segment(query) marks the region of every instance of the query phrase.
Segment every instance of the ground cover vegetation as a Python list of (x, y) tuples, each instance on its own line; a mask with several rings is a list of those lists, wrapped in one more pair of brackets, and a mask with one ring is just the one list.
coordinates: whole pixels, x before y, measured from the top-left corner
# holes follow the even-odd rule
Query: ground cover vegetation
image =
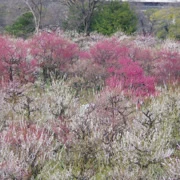
[(107, 37), (97, 34), (83, 38), (78, 35), (70, 39), (66, 33), (59, 32), (41, 32), (25, 40), (19, 38), (17, 39), (7, 36), (0, 36), (0, 158), (0, 179), (25, 179), (61, 180), (70, 179), (91, 179), (154, 180), (162, 180), (167, 179), (176, 180), (180, 179), (180, 128), (179, 124), (180, 118), (180, 53), (176, 42), (162, 43), (158, 40), (139, 36), (133, 37), (117, 34), (111, 37)]

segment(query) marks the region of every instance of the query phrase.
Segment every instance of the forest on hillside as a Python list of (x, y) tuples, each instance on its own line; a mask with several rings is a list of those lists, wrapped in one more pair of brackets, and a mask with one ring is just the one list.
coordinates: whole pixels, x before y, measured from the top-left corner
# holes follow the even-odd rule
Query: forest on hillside
[(91, 0), (89, 1), (85, 0), (81, 1), (77, 0), (8, 0), (0, 0), (0, 32), (12, 35), (18, 37), (26, 38), (34, 33), (37, 29), (48, 29), (55, 30), (58, 28), (65, 31), (76, 31), (80, 33), (84, 33), (87, 35), (93, 32), (97, 32), (108, 36), (118, 31), (121, 31), (127, 34), (136, 34), (146, 36), (155, 36), (161, 39), (171, 38), (179, 41), (180, 33), (179, 29), (180, 25), (179, 19), (180, 15), (179, 7), (179, 3), (139, 3), (131, 2), (127, 3), (123, 2), (108, 2), (104, 0)]
[[(116, 2), (100, 6), (98, 11), (94, 11), (97, 16), (91, 16), (90, 25), (84, 20), (74, 29), (66, 23), (65, 29), (57, 28), (58, 29), (43, 28), (33, 12), (27, 11), (14, 22), (6, 28), (5, 32), (0, 35), (0, 180), (121, 180), (180, 180), (180, 44), (178, 40), (178, 32), (174, 30), (178, 21), (178, 7), (168, 7), (169, 14), (165, 13), (167, 9), (149, 10), (146, 17), (150, 17), (152, 22), (156, 22), (156, 31), (149, 35), (151, 25), (142, 27), (138, 34), (134, 25), (141, 23), (128, 3), (120, 4)], [(76, 9), (80, 4), (74, 8), (74, 2), (66, 18), (76, 24), (83, 14), (76, 14)], [(115, 28), (103, 25), (110, 22), (104, 17), (108, 14)], [(166, 17), (168, 31), (164, 32), (162, 26)], [(131, 23), (124, 21), (123, 17), (127, 17)], [(111, 12), (115, 12), (119, 19), (115, 18)], [(77, 15), (71, 20), (73, 12)], [(177, 12), (173, 17), (169, 15)]]

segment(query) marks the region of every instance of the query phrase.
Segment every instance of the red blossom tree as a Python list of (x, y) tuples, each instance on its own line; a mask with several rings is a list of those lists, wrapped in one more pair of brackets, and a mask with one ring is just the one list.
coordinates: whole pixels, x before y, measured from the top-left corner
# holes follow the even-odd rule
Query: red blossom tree
[(57, 76), (54, 77), (56, 77), (61, 74), (64, 74), (67, 70), (68, 66), (72, 64), (74, 59), (78, 56), (78, 52), (79, 52), (77, 45), (56, 34), (57, 33), (51, 33), (43, 32), (39, 34), (34, 36), (29, 44), (30, 49), (30, 53), (33, 59), (36, 61), (39, 68), (42, 69), (43, 77), (45, 81), (49, 78), (50, 78), (50, 74), (53, 73)]
[(172, 84), (173, 82), (176, 83), (180, 83), (180, 53), (175, 51), (173, 51), (163, 50), (159, 52), (159, 57), (156, 63), (156, 78), (157, 82), (161, 84), (165, 83)]
[(154, 75), (155, 69), (155, 65), (157, 58), (158, 60), (158, 55), (157, 51), (151, 48), (146, 48), (138, 47), (134, 45), (133, 44), (130, 48), (129, 57), (134, 61), (139, 63), (139, 64), (143, 69), (146, 75), (150, 76)]
[(139, 65), (138, 63), (134, 62), (130, 59), (121, 59), (117, 62), (119, 62), (119, 65), (117, 66), (111, 67), (107, 69), (110, 75), (108, 79), (107, 77), (107, 85), (112, 88), (118, 87), (122, 89), (125, 93), (130, 94), (137, 96), (145, 96), (153, 94), (155, 92), (154, 79), (153, 77), (149, 77), (145, 76), (143, 70)]
[(128, 56), (129, 48), (124, 45), (123, 45), (114, 38), (110, 39), (107, 39), (99, 42), (90, 48), (89, 53), (91, 58), (95, 63), (103, 66), (104, 67), (109, 67), (117, 64), (117, 60), (122, 57), (126, 57)]
[(1, 84), (4, 83), (4, 84), (17, 81), (21, 83), (25, 83), (34, 81), (34, 77), (33, 73), (35, 70), (35, 66), (32, 61), (28, 60), (27, 55), (27, 45), (25, 41), (21, 39), (12, 39), (8, 37), (5, 37), (1, 36), (0, 39), (0, 71), (1, 69), (0, 78)]
[[(2, 130), (0, 134), (1, 155), (4, 150), (4, 161), (0, 163), (0, 167), (1, 171), (0, 176), (3, 179), (9, 179), (12, 177), (16, 179), (29, 179), (33, 177), (37, 176), (40, 171), (45, 163), (47, 159), (49, 159), (50, 152), (52, 151), (52, 147), (50, 146), (52, 143), (52, 139), (50, 133), (49, 133), (44, 129), (46, 128), (42, 128), (35, 124), (28, 124), (24, 122), (18, 123), (20, 122), (15, 122), (9, 124), (6, 129)], [(9, 150), (5, 151), (6, 147)]]
[(52, 154), (60, 148), (64, 144), (69, 141), (69, 130), (64, 123), (62, 124), (60, 119), (58, 120), (52, 120), (53, 123), (38, 125), (35, 123), (26, 123), (25, 121), (21, 122), (15, 122), (7, 123), (7, 127), (0, 131), (0, 154), (4, 156), (3, 161), (0, 162), (0, 179), (10, 179), (12, 176), (15, 179), (31, 179), (37, 177), (40, 172), (47, 162), (49, 160), (52, 158)]
[(135, 62), (129, 57), (130, 53), (130, 48), (125, 45), (123, 45), (114, 38), (110, 39), (107, 39), (100, 42), (99, 42), (92, 47), (90, 48), (89, 52), (86, 52), (82, 54), (81, 58), (91, 59), (93, 64), (97, 64), (105, 69), (106, 75), (103, 76), (107, 86), (111, 88), (120, 88), (128, 94), (132, 94), (136, 96), (144, 96), (152, 94), (156, 91), (155, 90), (154, 78), (152, 77), (145, 76), (144, 72), (140, 65), (136, 62)]

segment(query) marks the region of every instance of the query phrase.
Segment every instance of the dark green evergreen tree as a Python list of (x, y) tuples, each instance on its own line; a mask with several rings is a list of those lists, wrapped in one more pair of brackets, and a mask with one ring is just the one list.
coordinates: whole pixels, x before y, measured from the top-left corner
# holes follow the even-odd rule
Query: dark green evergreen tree
[(17, 19), (12, 25), (8, 26), (7, 25), (5, 29), (8, 34), (13, 35), (16, 37), (20, 37), (27, 38), (30, 34), (34, 32), (35, 28), (33, 17), (32, 13), (30, 12), (28, 12), (19, 17)]
[(112, 1), (112, 2), (104, 4), (103, 6), (99, 6), (94, 14), (93, 19), (91, 25), (91, 31), (96, 31), (105, 35), (110, 35), (118, 31), (121, 31), (127, 33), (125, 34), (130, 34), (136, 31), (137, 19), (136, 15), (135, 14), (131, 9), (128, 3), (124, 3), (115, 1)]

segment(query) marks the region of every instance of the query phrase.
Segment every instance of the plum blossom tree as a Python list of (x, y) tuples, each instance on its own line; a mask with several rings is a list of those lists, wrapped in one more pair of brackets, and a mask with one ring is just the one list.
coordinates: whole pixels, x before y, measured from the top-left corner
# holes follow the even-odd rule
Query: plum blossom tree
[(122, 89), (125, 93), (137, 96), (145, 96), (150, 95), (155, 93), (155, 89), (154, 78), (145, 76), (143, 70), (139, 65), (138, 63), (134, 62), (130, 59), (120, 59), (119, 62), (119, 66), (113, 67), (107, 69), (110, 75), (108, 79), (107, 80), (107, 85), (112, 88), (118, 87)]
[[(125, 173), (121, 169), (119, 172), (119, 176), (123, 174), (128, 180), (127, 176), (131, 179), (138, 177), (137, 179), (179, 179), (179, 172), (178, 174), (179, 167), (179, 151), (178, 147), (179, 135), (179, 125), (178, 125), (179, 117), (178, 119), (179, 113), (179, 91), (178, 89), (174, 91), (165, 91), (158, 97), (151, 99), (151, 103), (144, 107), (139, 111), (137, 111), (134, 119), (128, 130), (123, 137), (122, 143), (119, 147), (123, 152), (125, 168)], [(133, 167), (134, 173), (128, 173), (129, 169)], [(177, 131), (175, 131), (177, 125)]]
[(19, 87), (13, 87), (9, 90), (1, 91), (1, 105), (0, 112), (1, 116), (0, 125), (0, 179), (31, 179), (36, 178), (38, 179), (41, 172), (44, 167), (49, 161), (53, 161), (57, 153), (71, 141), (72, 137), (72, 132), (69, 132), (70, 128), (68, 125), (68, 119), (70, 118), (73, 108), (69, 108), (70, 105), (74, 106), (73, 101), (72, 94), (70, 94), (70, 90), (64, 82), (55, 81), (50, 87), (44, 86), (43, 88), (41, 83), (29, 84), (22, 85)]
[(153, 49), (154, 48), (146, 48), (138, 47), (137, 45), (133, 45), (130, 47), (130, 51), (129, 56), (133, 61), (140, 63), (139, 64), (142, 68), (144, 70), (145, 74), (149, 76), (153, 76), (155, 72), (155, 65), (158, 58), (158, 51)]
[(89, 56), (93, 61), (93, 62), (103, 66), (104, 68), (110, 67), (117, 64), (117, 60), (121, 57), (125, 57), (128, 55), (129, 49), (115, 38), (109, 38), (111, 39), (106, 39), (97, 43), (93, 46), (90, 48), (89, 52)]
[(1, 35), (0, 40), (0, 56), (1, 64), (0, 62), (1, 74), (1, 84), (4, 83), (12, 82), (17, 81), (21, 83), (25, 83), (34, 81), (35, 76), (34, 78), (33, 72), (35, 72), (35, 63), (34, 65), (33, 61), (28, 61), (27, 58), (27, 46), (26, 42), (20, 39), (15, 40), (8, 37), (2, 37)]
[(91, 59), (94, 64), (96, 64), (105, 69), (106, 74), (104, 77), (104, 81), (106, 81), (106, 85), (107, 85), (111, 88), (117, 88), (117, 86), (130, 95), (140, 96), (144, 96), (152, 94), (155, 92), (155, 86), (153, 77), (149, 77), (145, 75), (143, 70), (138, 63), (139, 62), (133, 62), (133, 61), (129, 56), (130, 52), (130, 48), (125, 45), (119, 43), (117, 39), (113, 38), (109, 39), (107, 39), (99, 42), (90, 48), (89, 52), (84, 53), (84, 58)]
[[(17, 178), (19, 179), (36, 177), (43, 166), (43, 165), (48, 158), (50, 150), (53, 147), (49, 146), (52, 142), (53, 138), (52, 137), (44, 128), (38, 127), (38, 125), (34, 124), (29, 125), (24, 122), (25, 123), (11, 123), (9, 124), (7, 129), (2, 131), (0, 137), (0, 143), (3, 147), (0, 152), (1, 156), (2, 156), (0, 166), (1, 166), (1, 171), (0, 176), (2, 179), (9, 178)], [(12, 150), (8, 151), (5, 151), (6, 148)], [(4, 160), (3, 162), (2, 160), (3, 158)]]
[(165, 50), (161, 50), (159, 53), (159, 57), (157, 62), (156, 65), (156, 74), (155, 74), (157, 78), (157, 82), (161, 84), (166, 83), (170, 83), (171, 85), (174, 81), (174, 83), (179, 83), (180, 81), (180, 53), (176, 51)]
[(36, 61), (39, 68), (42, 69), (43, 77), (45, 82), (49, 77), (50, 79), (50, 74), (53, 73), (57, 79), (58, 75), (63, 74), (67, 71), (67, 67), (72, 64), (75, 59), (78, 55), (78, 48), (76, 44), (69, 41), (60, 36), (55, 33), (51, 33), (43, 32), (34, 36), (29, 44), (30, 52), (30, 54), (35, 61)]
[(71, 71), (71, 78), (70, 82), (72, 87), (76, 90), (77, 96), (80, 92), (84, 91), (89, 92), (87, 91), (92, 91), (97, 92), (101, 90), (104, 85), (104, 81), (106, 74), (105, 69), (97, 64), (92, 64), (92, 63), (91, 59), (79, 59), (78, 61), (73, 64)]

